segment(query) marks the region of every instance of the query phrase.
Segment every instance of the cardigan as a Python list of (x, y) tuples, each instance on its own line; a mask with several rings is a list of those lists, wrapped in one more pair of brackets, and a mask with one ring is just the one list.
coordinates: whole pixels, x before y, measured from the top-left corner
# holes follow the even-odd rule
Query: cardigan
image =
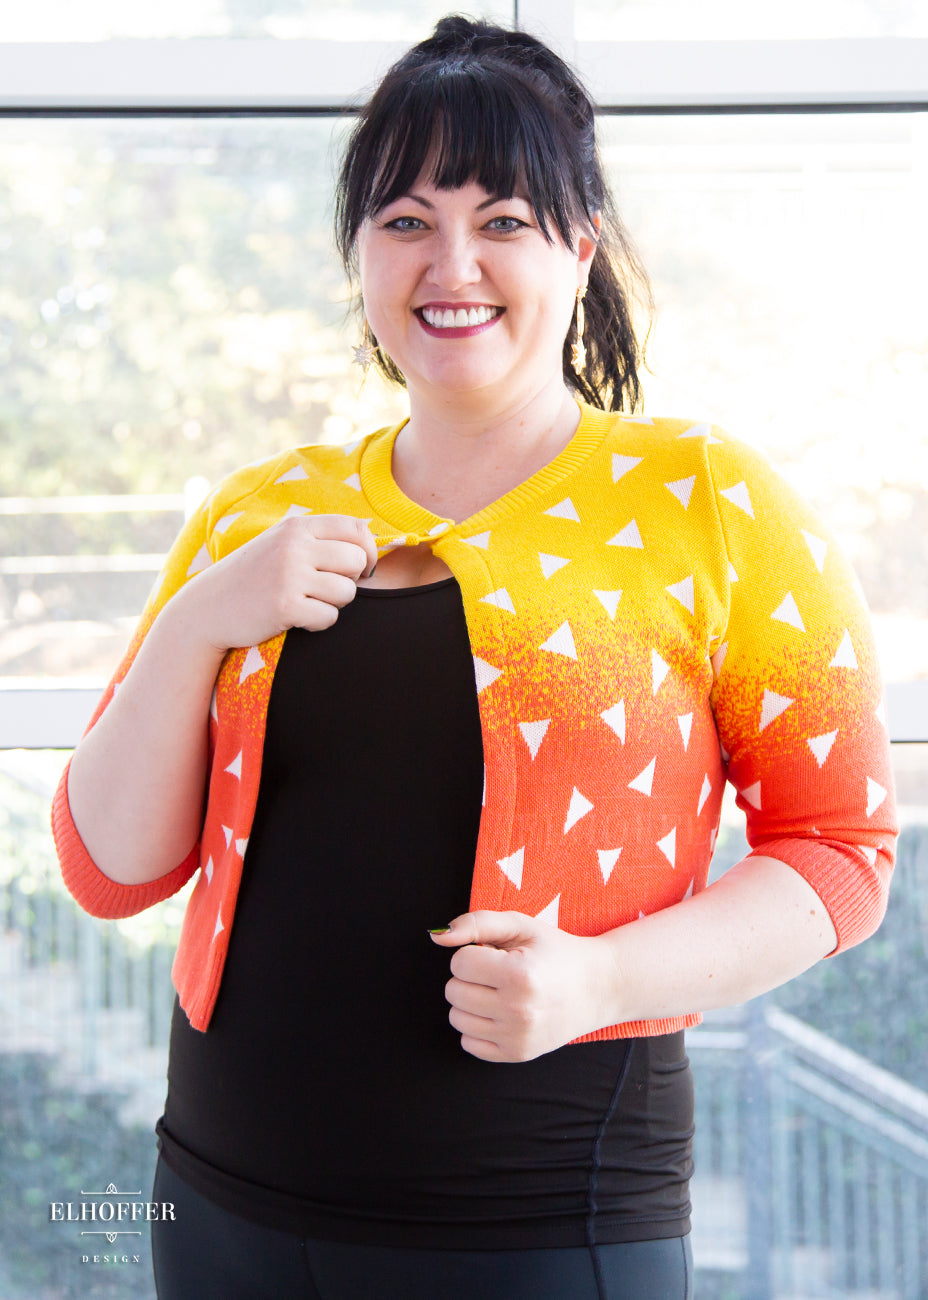
[[(158, 612), (178, 589), (225, 555), (289, 515), (344, 513), (368, 520), (380, 553), (401, 545), (429, 544), (460, 584), (473, 659), (484, 748), (484, 793), (469, 907), (523, 912), (577, 935), (595, 935), (674, 904), (705, 888), (726, 777), (735, 787), (752, 852), (785, 861), (808, 881), (834, 921), (838, 951), (870, 935), (885, 911), (896, 827), (880, 676), (863, 595), (848, 563), (821, 521), (760, 454), (707, 424), (600, 412), (582, 403), (579, 426), (563, 451), (530, 478), (465, 521), (444, 519), (406, 497), (391, 476), (392, 447), (402, 423), (348, 445), (299, 447), (230, 474), (190, 518), (173, 546), (131, 644), (89, 726), (106, 707)], [(135, 914), (179, 890), (196, 871), (172, 972), (179, 999), (193, 1027), (206, 1031), (219, 988), (259, 785), (267, 704), (285, 633), (261, 644), (232, 650), (222, 662), (211, 704), (208, 794), (200, 841), (174, 870), (151, 882), (131, 886), (111, 880), (91, 861), (69, 813), (66, 769), (53, 804), (53, 824), (66, 886), (90, 914), (112, 918)], [(573, 1041), (669, 1033), (701, 1021), (693, 1014), (607, 1026)]]

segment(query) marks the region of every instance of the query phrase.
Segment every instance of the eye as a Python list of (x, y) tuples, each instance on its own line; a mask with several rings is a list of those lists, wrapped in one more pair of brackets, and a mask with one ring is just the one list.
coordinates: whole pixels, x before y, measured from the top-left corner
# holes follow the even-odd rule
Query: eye
[(497, 233), (507, 234), (514, 233), (519, 230), (527, 227), (527, 223), (513, 216), (501, 216), (491, 219), (487, 224), (487, 228)]
[(420, 218), (409, 216), (400, 216), (385, 223), (385, 229), (394, 230), (404, 233), (416, 233), (424, 228), (424, 223)]

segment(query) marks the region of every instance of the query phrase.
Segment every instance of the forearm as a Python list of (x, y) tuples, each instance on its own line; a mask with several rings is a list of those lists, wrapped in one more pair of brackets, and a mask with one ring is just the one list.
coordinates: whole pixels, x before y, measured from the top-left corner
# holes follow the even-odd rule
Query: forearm
[(133, 664), (106, 710), (75, 750), (68, 775), (68, 799), (74, 824), (91, 858), (105, 875), (122, 884), (141, 884), (169, 873), (187, 856), (199, 836), (206, 782), (209, 702), (223, 656), (199, 631), (195, 606), (182, 592), (164, 608), (148, 633)]
[(678, 1016), (743, 1002), (795, 977), (836, 948), (835, 928), (818, 896), (798, 872), (775, 858), (755, 857), (739, 863), (704, 891), (676, 905), (603, 934), (597, 940), (608, 952), (602, 1025)]

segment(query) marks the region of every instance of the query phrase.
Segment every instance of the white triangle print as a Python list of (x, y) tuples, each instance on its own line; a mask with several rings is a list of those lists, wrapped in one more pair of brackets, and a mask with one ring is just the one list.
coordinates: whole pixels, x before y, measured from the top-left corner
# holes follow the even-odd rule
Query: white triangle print
[(193, 559), (186, 575), (189, 578), (209, 567), (212, 563), (212, 559), (205, 543), (204, 543)]
[(211, 882), (214, 868), (213, 860), (211, 856), (209, 856), (203, 870), (208, 886)]
[(223, 533), (239, 518), (246, 512), (238, 511), (223, 516), (216, 524), (214, 530), (216, 532)]
[(245, 854), (248, 842), (248, 837), (235, 840), (236, 851), (243, 859)]
[(636, 521), (633, 519), (615, 536), (605, 544), (625, 547), (643, 549), (643, 542)]
[(701, 437), (704, 436), (709, 437), (711, 433), (711, 426), (707, 423), (702, 422), (694, 425), (682, 433), (678, 435), (681, 438)]
[(652, 650), (651, 654), (652, 662), (652, 694), (656, 694), (659, 688), (665, 679), (670, 670), (669, 666), (661, 657), (656, 650)]
[(242, 751), (240, 751), (233, 761), (226, 767), (225, 772), (229, 773), (238, 778), (241, 778), (242, 768)]
[(723, 764), (727, 765), (730, 760), (730, 753), (726, 749), (724, 745), (720, 743), (720, 754)]
[(807, 744), (814, 756), (819, 768), (823, 766), (831, 750), (837, 735), (837, 730), (819, 736), (807, 739)]
[(729, 560), (728, 567), (728, 571), (729, 581), (732, 583), (739, 581), (737, 572), (735, 570), (731, 562)]
[(593, 594), (597, 597), (611, 618), (614, 620), (622, 594), (622, 590), (612, 591), (608, 591), (594, 590)]
[(781, 604), (772, 614), (771, 618), (791, 625), (804, 632), (806, 631), (805, 627), (792, 593), (788, 592)]
[(547, 579), (570, 562), (569, 558), (554, 556), (542, 553), (539, 553), (539, 560), (545, 578)]
[(730, 488), (720, 490), (720, 495), (724, 497), (745, 512), (753, 519), (755, 516), (746, 483), (742, 481)]
[(256, 646), (252, 646), (248, 650), (240, 672), (239, 683), (240, 685), (249, 677), (255, 673), (260, 671), (266, 666)]
[(712, 665), (714, 676), (718, 678), (727, 655), (728, 647), (728, 642), (723, 642), (711, 657), (710, 661)]
[(224, 928), (221, 918), (221, 910), (217, 915), (216, 924), (214, 929), (213, 938), (214, 940)]
[(702, 785), (698, 802), (697, 811), (697, 816), (699, 816), (712, 789), (711, 783), (707, 775), (705, 775)]
[(348, 443), (340, 444), (340, 448), (345, 455), (348, 456), (352, 454), (363, 442), (365, 438), (360, 438)]
[(861, 845), (859, 847), (872, 866), (875, 866), (877, 858), (878, 852), (877, 848)]
[(621, 418), (623, 423), (629, 423), (647, 425), (653, 425), (654, 422), (653, 417), (642, 415), (623, 415)]
[(866, 814), (868, 818), (881, 806), (887, 796), (887, 790), (875, 781), (868, 777), (867, 780), (867, 805)]
[(692, 878), (683, 897), (683, 901), (692, 898), (693, 894), (694, 882), (694, 878)]
[(601, 872), (603, 876), (604, 884), (608, 883), (611, 874), (622, 852), (622, 847), (617, 849), (603, 850), (597, 850), (597, 855)]
[(519, 728), (534, 760), (537, 755), (540, 746), (550, 724), (550, 719), (531, 722), (519, 723)]
[(361, 492), (361, 483), (359, 473), (354, 473), (346, 478), (344, 481), (345, 486), (349, 487), (357, 491)]
[(558, 927), (559, 907), (560, 893), (541, 911), (537, 914), (535, 918), (543, 922), (556, 928)]
[(670, 863), (671, 867), (675, 867), (675, 840), (676, 828), (673, 828), (667, 835), (657, 842), (657, 847), (664, 855)]
[(489, 530), (484, 532), (467, 537), (460, 538), (462, 541), (482, 549), (488, 549), (489, 545), (490, 534)]
[(803, 529), (803, 536), (810, 551), (817, 569), (822, 574), (828, 546), (827, 541), (818, 537)]
[(688, 507), (691, 495), (695, 482), (695, 474), (686, 478), (665, 483), (665, 487), (679, 500), (685, 509)]
[(569, 622), (565, 621), (539, 648), (553, 653), (557, 653), (576, 660), (577, 654)]
[(691, 732), (692, 720), (693, 715), (690, 713), (685, 715), (678, 715), (677, 720), (683, 742), (684, 751), (686, 752)]
[(595, 806), (574, 786), (563, 831), (564, 835), (584, 816)]
[(299, 517), (303, 517), (312, 511), (307, 507), (291, 504), (288, 508), (286, 512), (281, 518), (284, 519)]
[(764, 689), (759, 731), (761, 732), (795, 702), (793, 698), (781, 696), (775, 692)]
[(612, 475), (614, 483), (619, 481), (624, 475), (641, 463), (642, 457), (637, 457), (625, 456), (613, 453), (612, 458)]
[(437, 524), (433, 525), (428, 531), (427, 536), (432, 537), (439, 537), (446, 533), (453, 526), (452, 522), (445, 520), (440, 520)]
[(233, 834), (232, 828), (222, 825), (221, 827), (225, 840), (227, 849), (231, 845)]
[(858, 669), (858, 663), (849, 632), (845, 630), (844, 635), (836, 653), (829, 665), (831, 667), (842, 667), (852, 669)]
[(885, 698), (883, 698), (875, 710), (875, 716), (884, 728), (888, 730), (887, 722)]
[(567, 519), (576, 522), (580, 522), (580, 518), (569, 496), (556, 505), (543, 512), (547, 515), (555, 517)]
[(516, 612), (508, 592), (504, 587), (484, 597), (480, 598), (483, 603), (487, 603), (494, 606), (514, 614)]
[(292, 468), (275, 480), (275, 485), (282, 484), (288, 482), (303, 480), (307, 479), (308, 475), (305, 469), (301, 466), (297, 465)]
[(626, 716), (624, 700), (621, 700), (600, 714), (603, 720), (615, 733), (624, 745), (626, 736)]
[(741, 791), (742, 797), (750, 804), (757, 809), (760, 810), (762, 806), (761, 801), (761, 782), (757, 781), (752, 785)]
[(640, 774), (632, 780), (628, 782), (628, 787), (649, 796), (651, 795), (656, 762), (655, 757)]
[(474, 655), (475, 676), (478, 694), (488, 687), (501, 675), (501, 671), (480, 658)]
[(694, 611), (694, 579), (692, 575), (675, 584), (667, 585), (666, 590), (693, 615)]
[(498, 864), (505, 875), (517, 888), (521, 889), (524, 861), (524, 846), (511, 855), (498, 860)]

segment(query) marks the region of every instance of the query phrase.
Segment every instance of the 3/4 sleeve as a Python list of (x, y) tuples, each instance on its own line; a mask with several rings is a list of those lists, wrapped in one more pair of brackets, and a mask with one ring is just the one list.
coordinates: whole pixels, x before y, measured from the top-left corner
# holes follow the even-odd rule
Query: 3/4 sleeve
[[(137, 885), (125, 885), (110, 879), (96, 865), (84, 846), (71, 815), (67, 791), (68, 771), (67, 766), (58, 785), (52, 808), (52, 828), (65, 885), (83, 909), (93, 915), (113, 919), (136, 914), (178, 891), (195, 871), (198, 864), (198, 846), (172, 871), (152, 881)], [(212, 561), (208, 552), (209, 506), (205, 502), (189, 519), (175, 541), (143, 612), (128, 649), (97, 706), (87, 730), (92, 728), (109, 704), (137, 654), (146, 634), (160, 610), (184, 583)]]
[(738, 792), (737, 803), (745, 813), (752, 854), (774, 857), (796, 869), (820, 896), (836, 928), (838, 951), (864, 939), (877, 928), (885, 911), (896, 833), (892, 779), (880, 673), (864, 597), (845, 556), (818, 516), (756, 452), (725, 438), (708, 448), (717, 506), (729, 567), (728, 619), (713, 657), (715, 683), (711, 697), (728, 777)]

